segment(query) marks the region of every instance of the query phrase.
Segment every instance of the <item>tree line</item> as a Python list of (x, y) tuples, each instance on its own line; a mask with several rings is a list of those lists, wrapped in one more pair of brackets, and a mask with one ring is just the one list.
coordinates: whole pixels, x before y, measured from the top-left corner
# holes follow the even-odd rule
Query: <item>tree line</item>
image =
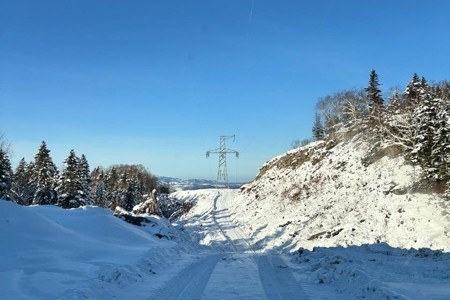
[(107, 168), (97, 167), (91, 171), (87, 160), (84, 154), (78, 157), (73, 149), (64, 161), (64, 168), (60, 172), (53, 162), (47, 144), (43, 141), (33, 161), (27, 163), (23, 157), (16, 168), (12, 170), (7, 148), (3, 142), (0, 148), (0, 198), (24, 205), (44, 205), (48, 204), (57, 205), (64, 208), (74, 208), (86, 205), (94, 205), (114, 210), (118, 205), (130, 212), (133, 206), (150, 198), (152, 191), (158, 187), (157, 177), (153, 175), (142, 165), (114, 165)]
[(444, 196), (450, 199), (450, 83), (446, 81), (430, 84), (424, 77), (420, 77), (415, 72), (404, 90), (394, 89), (387, 100), (383, 98), (377, 73), (373, 69), (369, 76), (368, 86), (363, 89), (356, 89), (343, 91), (320, 98), (316, 105), (316, 116), (312, 130), (313, 140), (332, 138), (341, 132), (348, 130), (365, 133), (376, 141), (398, 147), (412, 165), (419, 165), (423, 170), (423, 179), (436, 184), (444, 192)]

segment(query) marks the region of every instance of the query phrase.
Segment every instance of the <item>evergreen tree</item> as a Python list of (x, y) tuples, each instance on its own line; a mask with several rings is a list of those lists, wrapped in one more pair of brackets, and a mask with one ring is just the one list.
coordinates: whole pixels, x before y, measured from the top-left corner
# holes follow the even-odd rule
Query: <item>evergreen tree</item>
[(429, 179), (433, 178), (437, 170), (432, 162), (432, 151), (435, 138), (439, 126), (437, 118), (437, 113), (441, 105), (439, 99), (433, 98), (431, 97), (430, 88), (423, 77), (419, 89), (417, 89), (419, 101), (415, 110), (415, 119), (412, 125), (416, 128), (415, 133), (415, 146), (412, 152), (413, 162), (420, 164), (424, 169), (426, 175)]
[(43, 141), (40, 147), (38, 152), (35, 157), (35, 170), (33, 178), (33, 182), (36, 187), (36, 191), (34, 195), (33, 204), (38, 204), (42, 205), (47, 204), (56, 204), (57, 200), (57, 196), (55, 188), (56, 186), (56, 179), (58, 174), (57, 169), (52, 160), (50, 156), (50, 151), (47, 147), (45, 142)]
[(32, 204), (34, 199), (34, 195), (36, 194), (37, 188), (34, 178), (35, 178), (35, 172), (36, 174), (35, 168), (36, 170), (34, 161), (32, 161), (27, 164), (26, 172), (26, 176), (28, 179), (28, 184), (29, 194), (26, 205), (30, 205)]
[(33, 199), (33, 196), (35, 191), (34, 187), (31, 182), (32, 180), (32, 172), (30, 172), (30, 165), (26, 163), (25, 159), (22, 158), (15, 170), (13, 178), (12, 191), (13, 197), (15, 202), (21, 205), (30, 205)]
[(91, 197), (90, 185), (91, 179), (88, 161), (87, 160), (84, 154), (82, 154), (79, 160), (78, 167), (79, 178), (80, 178), (82, 186), (82, 191), (85, 196), (85, 198), (89, 203), (89, 201)]
[(313, 137), (315, 141), (321, 140), (325, 137), (324, 128), (321, 121), (320, 115), (317, 113), (316, 112), (314, 124), (312, 130)]
[(106, 178), (106, 205), (112, 210), (116, 209), (114, 208), (119, 205), (119, 194), (118, 190), (119, 184), (118, 185), (119, 177), (119, 176), (115, 167), (112, 167), (108, 172)]
[(369, 77), (369, 84), (367, 88), (365, 88), (369, 102), (369, 106), (371, 114), (374, 115), (379, 116), (384, 106), (384, 101), (381, 95), (381, 91), (379, 88), (380, 85), (378, 80), (378, 76), (375, 70), (372, 70)]
[(119, 179), (119, 180), (116, 191), (118, 196), (116, 200), (115, 206), (119, 206), (126, 209), (125, 207), (129, 205), (126, 204), (131, 201), (128, 196), (129, 192), (128, 177), (128, 175), (126, 171), (122, 173), (121, 172)]
[(138, 185), (136, 178), (132, 177), (126, 181), (126, 188), (121, 196), (121, 207), (127, 210), (127, 211), (131, 211), (135, 205), (139, 202), (138, 200), (139, 196)]
[(390, 114), (397, 114), (401, 113), (402, 102), (402, 98), (398, 90), (394, 90), (389, 100), (389, 103), (387, 109)]
[(90, 189), (91, 193), (92, 205), (93, 205), (106, 208), (108, 207), (106, 200), (107, 195), (106, 186), (106, 178), (104, 170), (99, 167), (96, 167), (92, 172), (90, 178), (91, 176), (91, 180)]
[(83, 191), (82, 180), (79, 170), (79, 160), (74, 151), (75, 150), (71, 150), (69, 156), (64, 162), (64, 168), (60, 177), (57, 190), (59, 194), (58, 199), (58, 205), (64, 208), (75, 208), (86, 204), (86, 196)]
[(9, 158), (7, 154), (6, 150), (1, 147), (0, 148), (0, 199), (8, 200), (12, 200), (11, 191), (11, 189), (13, 174)]
[(450, 180), (450, 122), (449, 124), (450, 116), (450, 112), (444, 100), (440, 98), (435, 98), (434, 103), (435, 101), (438, 111), (436, 115), (436, 125), (433, 129), (433, 139), (431, 143), (431, 151), (430, 164), (434, 170), (435, 180), (442, 181), (446, 182)]
[(404, 98), (405, 96), (404, 103), (406, 107), (407, 108), (413, 109), (418, 105), (419, 101), (420, 89), (421, 85), (421, 81), (417, 73), (414, 73), (412, 78), (410, 82), (408, 84), (404, 92)]

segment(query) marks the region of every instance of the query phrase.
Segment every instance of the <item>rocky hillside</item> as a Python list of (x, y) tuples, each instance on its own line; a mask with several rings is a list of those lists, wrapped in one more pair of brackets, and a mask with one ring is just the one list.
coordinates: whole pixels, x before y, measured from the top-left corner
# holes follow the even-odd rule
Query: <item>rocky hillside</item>
[(254, 249), (277, 249), (292, 252), (300, 247), (306, 248), (356, 245), (385, 242), (394, 247), (407, 248), (425, 248), (450, 250), (450, 204), (420, 182), (421, 168), (409, 165), (398, 149), (381, 144), (374, 144), (361, 134), (338, 141), (316, 142), (301, 148), (290, 151), (267, 162), (260, 170), (259, 174), (253, 182), (242, 187), (239, 201), (235, 202), (236, 220), (251, 236)]

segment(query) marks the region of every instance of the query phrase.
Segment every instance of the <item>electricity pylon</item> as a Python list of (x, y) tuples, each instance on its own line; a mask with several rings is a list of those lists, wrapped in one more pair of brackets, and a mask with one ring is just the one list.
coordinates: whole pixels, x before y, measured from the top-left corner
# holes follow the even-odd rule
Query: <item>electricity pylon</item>
[(227, 188), (229, 188), (228, 176), (227, 172), (226, 155), (229, 153), (234, 153), (238, 159), (239, 157), (239, 152), (234, 150), (228, 149), (226, 147), (226, 140), (232, 138), (234, 143), (235, 138), (235, 134), (230, 136), (220, 136), (220, 148), (215, 149), (207, 151), (206, 154), (207, 159), (211, 153), (214, 154), (219, 154), (219, 165), (217, 174), (216, 187), (218, 188), (220, 180), (221, 179), (223, 179)]

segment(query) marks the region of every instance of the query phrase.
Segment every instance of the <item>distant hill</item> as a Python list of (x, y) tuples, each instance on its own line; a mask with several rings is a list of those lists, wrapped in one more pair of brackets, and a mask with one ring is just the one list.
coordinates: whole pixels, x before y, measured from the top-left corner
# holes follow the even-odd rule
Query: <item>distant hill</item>
[[(216, 188), (216, 180), (196, 179), (184, 179), (162, 176), (158, 177), (160, 183), (167, 184), (178, 190), (196, 190), (201, 189)], [(245, 183), (230, 183), (230, 188), (235, 189), (239, 188)], [(224, 188), (224, 185), (219, 185), (219, 188)]]

